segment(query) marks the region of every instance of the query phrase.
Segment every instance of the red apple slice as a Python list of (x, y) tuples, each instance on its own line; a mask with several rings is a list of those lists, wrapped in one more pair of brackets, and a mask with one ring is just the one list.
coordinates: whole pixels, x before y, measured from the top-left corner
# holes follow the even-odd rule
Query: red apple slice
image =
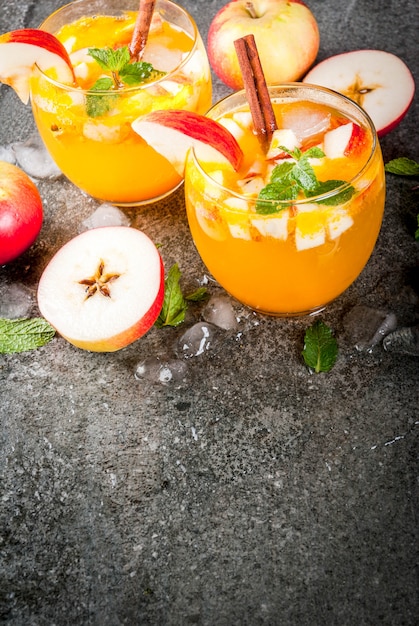
[(398, 125), (406, 114), (413, 99), (415, 88), (414, 79), (408, 67), (400, 58), (390, 53), (379, 50), (357, 50), (327, 58), (316, 66), (304, 77), (303, 82), (319, 85), (330, 88), (343, 94), (354, 100), (364, 108), (374, 122), (378, 135), (382, 136), (390, 131)]
[(60, 41), (53, 34), (37, 29), (21, 29), (6, 33), (0, 36), (0, 82), (10, 85), (26, 105), (29, 99), (30, 77), (36, 64), (43, 72), (54, 67), (57, 72), (56, 79), (65, 84), (71, 84), (75, 81), (73, 68), (68, 53)]
[(323, 139), (323, 149), (326, 157), (333, 159), (345, 157), (359, 153), (366, 147), (367, 143), (366, 141), (367, 135), (366, 131), (356, 123), (351, 122), (342, 125), (326, 133)]
[(176, 171), (183, 177), (187, 155), (191, 147), (195, 149), (197, 157), (204, 162), (219, 163), (230, 163), (236, 171), (239, 167), (243, 156), (242, 151), (234, 136), (223, 126), (216, 121), (193, 112), (184, 110), (157, 110), (136, 119), (132, 124), (133, 130), (158, 152), (171, 162)]
[(38, 305), (41, 313), (62, 336), (75, 346), (91, 351), (106, 352), (115, 351), (125, 347), (136, 340), (148, 331), (157, 319), (163, 303), (164, 293), (164, 271), (162, 259), (155, 245), (144, 233), (134, 228), (118, 226), (97, 228), (85, 232), (71, 240), (61, 248), (51, 260), (42, 274), (38, 288)]

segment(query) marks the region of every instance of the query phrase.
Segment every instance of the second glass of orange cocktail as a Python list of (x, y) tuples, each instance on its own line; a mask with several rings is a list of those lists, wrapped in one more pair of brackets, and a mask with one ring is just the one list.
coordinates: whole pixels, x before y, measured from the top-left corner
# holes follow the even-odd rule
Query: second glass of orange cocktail
[(141, 115), (156, 109), (185, 109), (204, 114), (211, 105), (211, 76), (205, 49), (194, 20), (184, 9), (169, 0), (156, 0), (146, 45), (141, 59), (140, 84), (126, 72), (120, 75), (103, 64), (103, 52), (127, 49), (132, 38), (140, 0), (77, 0), (55, 11), (39, 27), (54, 34), (67, 48), (75, 70), (77, 85), (68, 86), (56, 82), (53, 72), (35, 71), (31, 83), (31, 99), (34, 116), (39, 132), (50, 154), (63, 173), (77, 186), (95, 198), (122, 206), (133, 206), (155, 201), (171, 193), (182, 181), (168, 160), (157, 153), (131, 129), (131, 123)]
[(186, 165), (185, 188), (188, 219), (193, 239), (200, 256), (215, 279), (236, 299), (254, 309), (267, 314), (290, 316), (318, 311), (345, 291), (360, 274), (373, 251), (382, 222), (385, 198), (385, 186), (383, 160), (375, 129), (368, 115), (355, 103), (342, 95), (320, 87), (296, 83), (268, 88), (278, 127), (269, 145), (263, 147), (256, 134), (245, 91), (232, 94), (215, 105), (208, 114), (228, 128), (236, 138), (243, 151), (243, 162), (237, 173), (228, 165), (200, 161), (192, 149)]

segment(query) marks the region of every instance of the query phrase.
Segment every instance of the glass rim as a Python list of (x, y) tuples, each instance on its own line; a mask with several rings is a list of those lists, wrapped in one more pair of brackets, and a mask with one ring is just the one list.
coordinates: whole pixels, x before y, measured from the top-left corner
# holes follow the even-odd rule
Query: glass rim
[[(146, 82), (133, 86), (125, 86), (120, 89), (100, 90), (84, 89), (78, 86), (70, 85), (59, 81), (50, 76), (35, 63), (35, 66), (44, 79), (56, 87), (66, 91), (84, 95), (128, 95), (150, 87), (170, 78), (182, 69), (182, 67), (188, 63), (191, 57), (195, 52), (198, 45), (199, 35), (199, 31), (195, 21), (188, 11), (180, 5), (172, 0), (162, 0), (162, 1), (175, 7), (187, 18), (190, 23), (193, 30), (193, 45), (191, 49), (176, 67), (165, 74), (151, 81)], [(38, 28), (45, 31), (44, 25), (50, 18), (57, 15), (62, 11), (74, 5), (88, 1), (86, 0), (74, 0), (60, 7), (44, 19)], [(128, 10), (121, 8), (122, 13)]]
[[(313, 89), (315, 91), (319, 91), (345, 101), (349, 106), (354, 108), (364, 119), (372, 134), (372, 143), (369, 156), (365, 163), (355, 175), (348, 181), (330, 191), (314, 196), (306, 197), (293, 200), (275, 200), (263, 199), (263, 205), (281, 207), (279, 211), (293, 206), (304, 205), (311, 203), (321, 204), (320, 200), (327, 200), (345, 192), (349, 188), (355, 186), (356, 182), (364, 175), (365, 171), (369, 168), (378, 148), (379, 144), (377, 132), (374, 124), (370, 116), (360, 105), (343, 94), (329, 88), (309, 83), (293, 82), (278, 84), (272, 84), (268, 86), (268, 90), (293, 88), (299, 90), (303, 88)], [(250, 197), (227, 187), (213, 178), (205, 170), (202, 166), (200, 160), (195, 151), (193, 146), (190, 151), (195, 165), (199, 171), (210, 184), (234, 197), (245, 201), (251, 205), (255, 205), (259, 197)], [(246, 91), (243, 89), (224, 96), (213, 105), (208, 111), (206, 115), (211, 118), (211, 112), (230, 99), (244, 97), (243, 104), (246, 100)], [(233, 212), (235, 211), (242, 212), (242, 210), (229, 207), (229, 211)], [(264, 217), (274, 216), (276, 213), (267, 213)]]

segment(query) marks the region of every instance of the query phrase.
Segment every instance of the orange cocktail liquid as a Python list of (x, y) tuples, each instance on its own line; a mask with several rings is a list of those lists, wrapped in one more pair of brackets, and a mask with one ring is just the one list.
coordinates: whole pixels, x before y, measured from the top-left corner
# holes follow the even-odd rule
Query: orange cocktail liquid
[[(155, 109), (180, 108), (205, 113), (211, 104), (211, 81), (205, 53), (200, 39), (196, 42), (186, 32), (162, 19), (153, 20), (143, 60), (151, 62), (155, 69), (167, 72), (161, 79), (138, 87), (128, 87), (114, 93), (109, 111), (93, 116), (88, 113), (86, 104), (89, 96), (86, 92), (104, 72), (87, 52), (88, 48), (120, 47), (130, 43), (136, 16), (136, 12), (126, 12), (121, 18), (103, 15), (82, 18), (63, 27), (55, 34), (69, 50), (77, 78), (77, 89), (62, 87), (39, 72), (35, 74), (31, 89), (32, 107), (39, 132), (51, 155), (62, 172), (77, 186), (97, 199), (127, 206), (144, 203), (162, 197), (178, 186), (182, 181), (168, 160), (157, 153), (132, 130), (131, 124), (137, 117)], [(181, 67), (172, 71), (172, 65), (183, 61)]]
[[(341, 294), (358, 276), (372, 253), (381, 226), (385, 196), (384, 170), (379, 145), (372, 150), (373, 134), (366, 126), (362, 143), (350, 156), (310, 160), (319, 181), (336, 180), (353, 181), (354, 192), (349, 200), (330, 205), (305, 200), (282, 204), (277, 211), (270, 214), (257, 214), (254, 198), (267, 181), (274, 165), (284, 162), (284, 153), (274, 160), (268, 159), (252, 129), (249, 113), (235, 111), (226, 113), (222, 121), (235, 135), (244, 152), (244, 161), (239, 172), (226, 165), (198, 162), (194, 154), (188, 160), (185, 182), (186, 202), (191, 233), (199, 254), (213, 276), (227, 291), (241, 302), (262, 312), (275, 315), (296, 315), (318, 310)], [(302, 152), (313, 144), (321, 148), (325, 132), (350, 121), (336, 110), (310, 102), (273, 103), (279, 128), (296, 127), (296, 133), (305, 136), (299, 143)], [(305, 130), (304, 118), (310, 119)]]

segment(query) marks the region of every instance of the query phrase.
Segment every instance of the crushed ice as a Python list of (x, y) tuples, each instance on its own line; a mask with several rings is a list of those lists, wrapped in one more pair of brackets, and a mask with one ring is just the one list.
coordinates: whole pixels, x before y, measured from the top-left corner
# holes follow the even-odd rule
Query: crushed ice
[(202, 313), (203, 319), (207, 322), (225, 330), (236, 330), (238, 323), (231, 300), (227, 295), (214, 295), (209, 300)]
[(130, 226), (130, 219), (125, 214), (125, 213), (116, 207), (108, 203), (103, 203), (87, 218), (80, 224), (80, 230), (82, 231), (105, 226)]
[(419, 356), (419, 324), (411, 327), (403, 327), (396, 330), (387, 335), (383, 341), (385, 351), (405, 354), (413, 356)]
[(174, 383), (179, 383), (183, 381), (187, 374), (187, 364), (183, 360), (173, 359), (163, 360), (155, 356), (151, 356), (138, 363), (135, 372), (135, 378), (138, 380), (146, 380), (153, 383), (159, 383), (163, 384)]
[(345, 331), (347, 335), (358, 351), (370, 351), (383, 340), (383, 338), (397, 328), (397, 319), (394, 313), (376, 309), (363, 305), (357, 305), (350, 310), (343, 320)]
[(25, 141), (11, 144), (11, 148), (15, 156), (17, 165), (23, 169), (29, 176), (38, 179), (54, 179), (58, 178), (63, 174), (55, 164), (45, 147), (38, 133), (34, 133)]
[(13, 319), (29, 317), (34, 303), (34, 300), (31, 291), (23, 285), (18, 283), (0, 285), (0, 318)]

